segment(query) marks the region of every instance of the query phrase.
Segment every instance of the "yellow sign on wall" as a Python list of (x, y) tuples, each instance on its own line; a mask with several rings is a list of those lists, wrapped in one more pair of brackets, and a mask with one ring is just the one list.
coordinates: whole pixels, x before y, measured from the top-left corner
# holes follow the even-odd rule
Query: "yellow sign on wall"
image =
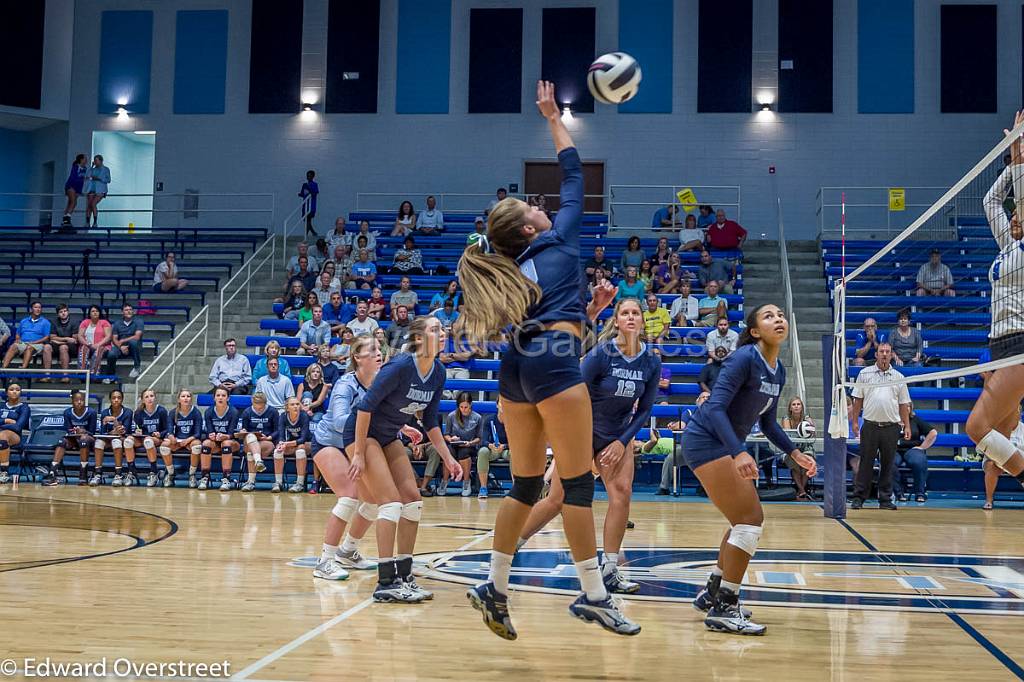
[(905, 189), (901, 188), (889, 188), (889, 211), (904, 211), (906, 206), (905, 201)]
[(698, 200), (691, 188), (684, 188), (678, 192), (676, 196), (684, 211), (688, 213), (694, 211), (698, 206)]

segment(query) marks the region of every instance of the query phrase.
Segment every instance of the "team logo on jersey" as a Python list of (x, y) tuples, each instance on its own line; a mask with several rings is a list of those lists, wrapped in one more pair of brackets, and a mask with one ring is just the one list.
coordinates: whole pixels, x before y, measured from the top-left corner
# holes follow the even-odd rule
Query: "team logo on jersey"
[(427, 406), (427, 403), (412, 402), (405, 407), (400, 410), (402, 413), (414, 416), (418, 413), (424, 411)]
[[(745, 575), (743, 597), (745, 603), (780, 606), (917, 611), (943, 611), (1011, 615), (1024, 615), (1024, 557), (1014, 557), (930, 554), (892, 554), (790, 550), (759, 550)], [(650, 548), (629, 548), (619, 568), (632, 580), (641, 584), (641, 591), (625, 598), (688, 603), (704, 585), (717, 556), (718, 548)], [(510, 575), (515, 589), (572, 595), (580, 589), (569, 550), (525, 549), (518, 551)], [(472, 585), (487, 578), (489, 552), (468, 551), (428, 556), (427, 577)]]

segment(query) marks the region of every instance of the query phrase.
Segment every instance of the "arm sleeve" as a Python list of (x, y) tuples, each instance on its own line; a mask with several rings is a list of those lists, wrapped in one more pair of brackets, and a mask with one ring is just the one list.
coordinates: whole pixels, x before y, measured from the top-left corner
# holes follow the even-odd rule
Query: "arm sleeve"
[(286, 399), (290, 398), (295, 397), (295, 387), (289, 376), (289, 379), (284, 386), (286, 386), (285, 397)]
[(744, 445), (737, 435), (727, 416), (730, 404), (741, 388), (749, 371), (750, 358), (746, 357), (741, 360), (735, 356), (725, 361), (703, 413), (707, 418), (714, 433), (718, 439), (728, 450), (728, 454), (734, 456), (745, 450)]
[(300, 411), (300, 422), (302, 425), (300, 436), (298, 440), (299, 443), (307, 443), (311, 441), (312, 437), (310, 427), (310, 423), (308, 415)]
[(209, 383), (215, 387), (219, 385), (217, 380), (219, 375), (218, 367), (220, 363), (220, 357), (214, 363), (209, 374)]
[(759, 418), (759, 422), (762, 432), (772, 444), (787, 454), (796, 449), (795, 445), (778, 423), (777, 418), (778, 398), (775, 398), (770, 408), (763, 413)]
[(215, 432), (213, 426), (211, 417), (213, 413), (213, 407), (208, 408), (203, 417), (203, 431), (207, 436)]
[(340, 432), (344, 430), (345, 422), (351, 412), (354, 394), (355, 389), (348, 382), (338, 381), (337, 388), (332, 391), (328, 417), (334, 430)]
[(560, 206), (554, 222), (553, 228), (560, 237), (572, 246), (578, 248), (579, 244), (583, 213), (583, 201), (584, 195), (582, 166), (577, 150), (572, 146), (561, 151), (558, 155), (559, 164), (562, 171), (562, 180), (560, 194)]
[(19, 411), (18, 418), (14, 425), (14, 431), (19, 433), (29, 428), (31, 410), (27, 404)]
[(604, 370), (607, 353), (603, 352), (603, 346), (598, 346), (584, 357), (581, 366), (584, 382), (588, 387), (597, 382)]
[(658, 386), (661, 374), (661, 363), (659, 358), (654, 366), (651, 378), (647, 381), (645, 390), (639, 400), (632, 418), (623, 434), (617, 439), (628, 448), (630, 443), (649, 420), (651, 411), (658, 394)]
[(1012, 165), (1005, 168), (986, 194), (983, 200), (983, 207), (994, 238), (1001, 249), (1011, 243), (1013, 239), (1010, 235), (1009, 224), (1003, 204), (1013, 185), (1014, 172), (1020, 173), (1024, 171), (1021, 166)]
[(432, 427), (438, 423), (438, 412), (440, 400), (443, 392), (439, 387), (434, 393), (433, 397), (423, 412), (423, 422), (428, 433)]
[(98, 432), (98, 415), (96, 411), (92, 409), (91, 414), (91, 418), (87, 426), (90, 434), (94, 434)]

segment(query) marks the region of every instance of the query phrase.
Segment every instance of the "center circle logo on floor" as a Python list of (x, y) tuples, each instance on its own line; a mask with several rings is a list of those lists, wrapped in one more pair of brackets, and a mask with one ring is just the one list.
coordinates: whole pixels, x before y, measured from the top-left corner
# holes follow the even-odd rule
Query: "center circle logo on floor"
[[(760, 550), (751, 562), (744, 580), (743, 600), (747, 603), (777, 606), (924, 611), (1024, 615), (1024, 557), (935, 554), (894, 554), (792, 550)], [(717, 556), (717, 548), (649, 548), (627, 548), (619, 568), (628, 578), (641, 584), (640, 592), (625, 598), (655, 601), (690, 602), (702, 587)], [(580, 588), (568, 549), (523, 549), (518, 552), (511, 571), (511, 581), (515, 589), (556, 594), (573, 594)], [(486, 579), (489, 559), (487, 550), (417, 556), (426, 561), (425, 577), (472, 585)]]

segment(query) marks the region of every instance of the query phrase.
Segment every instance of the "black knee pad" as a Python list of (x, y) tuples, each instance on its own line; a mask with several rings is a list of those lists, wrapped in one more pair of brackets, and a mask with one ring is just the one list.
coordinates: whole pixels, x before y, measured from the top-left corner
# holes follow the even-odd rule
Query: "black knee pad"
[(232, 454), (230, 448), (224, 447), (222, 447), (220, 451), (221, 456), (230, 455)]
[(595, 487), (595, 482), (592, 473), (585, 471), (582, 475), (568, 479), (564, 478), (560, 478), (564, 492), (564, 499), (563, 504), (568, 505), (584, 507), (592, 507)]
[(59, 444), (66, 450), (74, 450), (78, 448), (77, 443), (77, 439), (72, 436), (65, 436)]
[(92, 447), (95, 443), (95, 439), (91, 436), (87, 435), (83, 435), (78, 437), (79, 447)]
[(528, 506), (534, 506), (539, 498), (543, 488), (544, 482), (543, 475), (526, 477), (522, 476), (515, 477), (513, 483), (509, 496), (518, 501)]
[(10, 446), (10, 442), (4, 439), (0, 439), (0, 450), (4, 450), (9, 448)]
[(202, 455), (203, 454), (209, 455), (212, 453), (212, 449), (208, 447), (204, 446), (203, 446), (201, 450)]

